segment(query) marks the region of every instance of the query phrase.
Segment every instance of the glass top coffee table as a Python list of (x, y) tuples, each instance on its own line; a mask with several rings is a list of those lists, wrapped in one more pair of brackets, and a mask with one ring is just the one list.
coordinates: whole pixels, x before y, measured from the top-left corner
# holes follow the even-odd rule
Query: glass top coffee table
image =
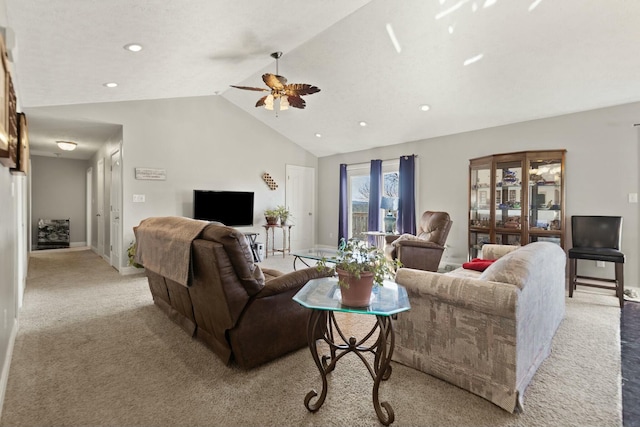
[(294, 256), (293, 266), (294, 270), (297, 270), (297, 262), (299, 261), (307, 267), (311, 266), (307, 261), (318, 261), (325, 257), (328, 263), (335, 263), (338, 253), (337, 249), (317, 247), (315, 248), (311, 248), (292, 251), (290, 255)]
[[(319, 410), (325, 400), (328, 386), (327, 375), (333, 371), (338, 360), (348, 353), (355, 352), (365, 365), (374, 381), (373, 388), (373, 406), (381, 423), (388, 426), (395, 420), (394, 411), (388, 402), (379, 400), (379, 388), (381, 380), (388, 380), (391, 375), (391, 360), (394, 348), (395, 338), (391, 316), (410, 309), (410, 302), (405, 288), (391, 281), (384, 280), (382, 288), (374, 286), (369, 306), (356, 308), (342, 305), (340, 301), (340, 288), (337, 277), (326, 277), (311, 280), (293, 296), (293, 300), (311, 310), (307, 326), (307, 337), (310, 350), (322, 377), (322, 389), (320, 395), (314, 390), (309, 391), (304, 400), (305, 407), (312, 412)], [(348, 337), (338, 325), (334, 312), (346, 312), (376, 316), (376, 322), (369, 332), (360, 338)], [(330, 355), (320, 355), (317, 345), (318, 341), (323, 341), (329, 345)], [(369, 353), (374, 355), (373, 367), (362, 354)], [(377, 337), (372, 344), (369, 339), (374, 337), (377, 331)]]

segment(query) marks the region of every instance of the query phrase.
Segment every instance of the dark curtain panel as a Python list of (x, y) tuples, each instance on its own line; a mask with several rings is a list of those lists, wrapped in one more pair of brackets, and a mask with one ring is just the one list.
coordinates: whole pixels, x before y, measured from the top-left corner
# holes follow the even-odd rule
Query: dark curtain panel
[(339, 211), (338, 234), (338, 244), (340, 244), (341, 239), (348, 239), (348, 208), (347, 173), (347, 164), (340, 164), (339, 200)]
[[(370, 173), (370, 177), (368, 221), (368, 231), (379, 231), (380, 227), (380, 215), (382, 191), (382, 160), (371, 160)], [(369, 243), (373, 245), (375, 242), (375, 236), (369, 236)]]
[(398, 233), (402, 234), (405, 233), (415, 235), (416, 231), (415, 200), (415, 155), (405, 156), (400, 157), (399, 170), (399, 202), (397, 224)]

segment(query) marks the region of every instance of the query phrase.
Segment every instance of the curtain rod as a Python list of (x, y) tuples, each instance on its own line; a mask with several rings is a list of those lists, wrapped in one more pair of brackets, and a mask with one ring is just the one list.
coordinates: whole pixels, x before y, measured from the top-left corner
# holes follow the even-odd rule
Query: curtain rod
[[(400, 157), (409, 157), (409, 155), (403, 155), (398, 157), (390, 159), (373, 159), (376, 160), (380, 160), (384, 162), (387, 161), (399, 161)], [(347, 166), (359, 165), (363, 165), (367, 164), (366, 160), (365, 162), (351, 163), (346, 163)], [(416, 158), (420, 157), (417, 154), (414, 154), (412, 155)]]

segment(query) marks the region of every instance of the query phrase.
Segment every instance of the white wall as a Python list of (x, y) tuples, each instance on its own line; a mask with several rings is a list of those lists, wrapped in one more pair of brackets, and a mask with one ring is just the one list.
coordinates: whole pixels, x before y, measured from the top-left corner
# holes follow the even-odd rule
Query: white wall
[[(628, 204), (628, 193), (638, 193), (639, 181), (638, 168), (640, 157), (638, 146), (640, 129), (632, 127), (640, 116), (640, 103), (625, 105), (442, 137), (318, 159), (320, 221), (318, 228), (319, 244), (334, 245), (337, 233), (338, 185), (339, 165), (367, 162), (373, 158), (388, 159), (411, 154), (418, 154), (417, 212), (421, 213), (426, 210), (443, 210), (449, 212), (453, 220), (453, 226), (448, 239), (449, 249), (446, 254), (450, 261), (463, 262), (467, 257), (468, 195), (468, 171), (469, 159), (491, 154), (516, 151), (552, 149), (566, 149), (566, 219), (573, 215), (622, 215), (624, 219), (622, 248), (627, 258), (625, 269), (626, 285), (637, 287), (639, 282), (638, 270), (639, 242), (638, 238), (639, 204)], [(590, 264), (583, 264), (595, 273), (603, 273), (602, 269), (595, 270)], [(605, 274), (612, 273), (612, 266), (608, 265)], [(567, 241), (571, 242), (571, 235), (567, 232)]]
[(38, 156), (32, 156), (32, 220), (31, 227), (33, 239), (33, 248), (37, 247), (38, 219), (70, 219), (70, 238), (71, 246), (83, 246), (88, 245), (86, 237), (86, 171), (89, 166), (88, 161), (83, 160)]
[[(27, 109), (26, 114), (43, 113), (53, 117), (94, 121), (122, 125), (123, 185), (123, 211), (122, 254), (133, 239), (133, 227), (146, 217), (171, 215), (192, 216), (192, 189), (231, 190), (255, 191), (254, 230), (262, 234), (263, 210), (285, 202), (285, 164), (317, 167), (317, 158), (308, 152), (253, 118), (220, 96), (203, 97), (62, 106)], [(135, 180), (133, 172), (136, 167), (166, 169), (166, 181)], [(280, 186), (272, 192), (262, 180), (263, 172), (268, 172)], [(146, 203), (132, 203), (133, 194), (145, 195)], [(109, 164), (105, 158), (105, 170)], [(126, 256), (122, 263), (126, 266)]]

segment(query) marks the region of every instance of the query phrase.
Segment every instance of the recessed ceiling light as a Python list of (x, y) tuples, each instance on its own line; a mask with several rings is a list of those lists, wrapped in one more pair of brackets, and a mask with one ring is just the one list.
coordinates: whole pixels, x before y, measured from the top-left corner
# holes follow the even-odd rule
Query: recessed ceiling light
[(423, 111), (428, 111), (430, 110), (430, 106), (426, 104), (424, 104), (420, 106), (420, 110)]
[(118, 84), (114, 82), (110, 82), (102, 84), (106, 87), (110, 88), (114, 88), (118, 86)]
[(367, 123), (363, 121), (360, 121), (359, 124), (362, 128), (363, 127), (367, 126)]
[(128, 44), (124, 46), (124, 49), (128, 50), (132, 52), (138, 52), (142, 50), (142, 45), (134, 43), (130, 44)]
[(323, 136), (319, 133), (317, 133), (314, 135), (318, 138), (321, 138)]

